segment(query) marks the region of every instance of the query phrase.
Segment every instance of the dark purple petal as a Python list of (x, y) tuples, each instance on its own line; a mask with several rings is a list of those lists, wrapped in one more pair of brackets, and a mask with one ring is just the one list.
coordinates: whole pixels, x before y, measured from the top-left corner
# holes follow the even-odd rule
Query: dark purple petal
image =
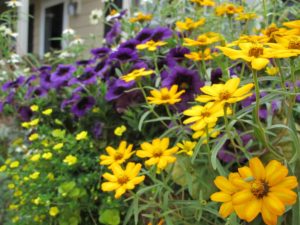
[(212, 84), (216, 84), (221, 83), (221, 79), (223, 74), (221, 68), (215, 68), (217, 69), (213, 69), (211, 72), (211, 80)]
[(112, 60), (116, 60), (120, 62), (125, 62), (132, 61), (138, 59), (138, 55), (137, 52), (131, 49), (127, 48), (120, 48), (115, 52), (114, 52), (110, 55), (110, 59)]
[(164, 27), (159, 27), (154, 29), (152, 35), (151, 34), (151, 39), (155, 41), (160, 41), (171, 37), (173, 34), (172, 30), (168, 29), (170, 28)]
[(51, 81), (56, 82), (66, 81), (67, 80), (71, 78), (73, 74), (76, 70), (76, 67), (72, 65), (65, 65), (59, 64), (55, 72), (51, 74)]
[(23, 84), (25, 80), (25, 77), (23, 76), (18, 77), (15, 81), (9, 81), (3, 84), (2, 89), (4, 91), (6, 91), (12, 88), (17, 88)]
[(100, 122), (95, 122), (97, 123), (93, 126), (92, 131), (92, 133), (95, 139), (99, 139), (101, 135), (103, 130), (104, 124)]
[(125, 91), (130, 89), (134, 86), (135, 82), (134, 81), (128, 82), (126, 82), (120, 79), (113, 79), (109, 81), (108, 80), (107, 90), (108, 88), (105, 98), (107, 101), (111, 101), (116, 99), (123, 95)]
[(128, 48), (134, 50), (136, 49), (136, 45), (140, 43), (138, 41), (134, 39), (131, 39), (127, 41), (120, 44), (119, 48)]
[(96, 58), (101, 58), (106, 56), (110, 53), (111, 49), (106, 47), (103, 47), (99, 48), (95, 48), (91, 50), (91, 54)]
[(121, 34), (121, 23), (119, 21), (115, 21), (112, 27), (108, 33), (106, 34), (105, 38), (106, 42), (108, 45), (112, 45), (115, 41), (117, 37)]
[(166, 56), (168, 63), (169, 67), (174, 66), (178, 63), (181, 63), (185, 58), (185, 56), (183, 55), (190, 53), (190, 50), (187, 48), (183, 47), (179, 46), (181, 47), (178, 47), (170, 49), (170, 50)]
[(142, 43), (146, 42), (150, 40), (153, 32), (152, 32), (153, 30), (149, 28), (144, 28), (143, 30), (139, 32), (135, 38), (136, 41), (140, 43)]
[(94, 106), (96, 102), (94, 98), (95, 97), (89, 96), (88, 97), (84, 97), (80, 98), (77, 102), (74, 103), (71, 109), (71, 111), (75, 116), (80, 117), (84, 116), (87, 112), (89, 110)]
[(21, 120), (24, 121), (30, 121), (32, 116), (33, 116), (33, 113), (31, 109), (29, 108), (31, 107), (25, 106), (21, 106), (18, 110), (19, 115)]

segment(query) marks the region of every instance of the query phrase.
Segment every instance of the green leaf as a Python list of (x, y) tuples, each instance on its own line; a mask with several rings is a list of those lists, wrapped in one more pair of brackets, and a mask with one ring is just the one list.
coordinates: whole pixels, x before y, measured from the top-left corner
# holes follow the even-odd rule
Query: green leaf
[(106, 209), (102, 211), (101, 210), (99, 218), (99, 222), (106, 225), (116, 225), (120, 224), (120, 213), (118, 209)]
[(227, 139), (228, 139), (227, 134), (224, 134), (222, 138), (220, 138), (217, 144), (212, 148), (211, 161), (213, 169), (216, 170), (217, 168), (217, 155), (222, 146), (224, 145)]

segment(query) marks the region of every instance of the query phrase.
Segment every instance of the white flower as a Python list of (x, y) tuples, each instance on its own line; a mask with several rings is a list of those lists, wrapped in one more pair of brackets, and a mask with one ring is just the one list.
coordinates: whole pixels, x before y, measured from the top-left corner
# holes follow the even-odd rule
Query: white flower
[(72, 53), (68, 53), (70, 52), (63, 51), (63, 53), (62, 51), (58, 57), (61, 58), (61, 59), (74, 57), (74, 54)]
[(98, 24), (103, 14), (103, 11), (100, 9), (94, 9), (96, 10), (92, 10), (90, 16), (89, 15), (90, 24), (94, 25)]
[(14, 38), (16, 38), (18, 34), (19, 33), (12, 32), (12, 30), (8, 27), (4, 26), (6, 25), (1, 25), (3, 26), (0, 26), (0, 32), (3, 33), (4, 36), (10, 36)]
[(70, 46), (82, 45), (84, 42), (84, 40), (80, 38), (78, 38), (74, 39), (74, 40), (70, 42)]
[(21, 62), (21, 57), (17, 54), (11, 54), (10, 59), (9, 58), (8, 62), (13, 64)]
[(75, 30), (71, 29), (72, 28), (68, 28), (64, 30), (63, 33), (64, 36), (74, 36), (75, 34)]
[(15, 7), (19, 7), (23, 4), (19, 1), (17, 0), (12, 0), (5, 2), (9, 8), (10, 7), (15, 8)]

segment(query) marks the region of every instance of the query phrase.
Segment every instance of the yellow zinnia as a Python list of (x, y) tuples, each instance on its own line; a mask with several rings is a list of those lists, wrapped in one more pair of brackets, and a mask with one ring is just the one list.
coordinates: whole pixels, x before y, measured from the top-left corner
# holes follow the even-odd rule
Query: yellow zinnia
[(215, 2), (212, 0), (189, 0), (192, 2), (196, 3), (201, 6), (207, 6), (211, 7), (215, 6)]
[[(265, 168), (259, 159), (256, 157), (249, 160), (249, 165), (238, 169), (238, 173), (231, 180), (230, 184), (222, 182), (219, 183), (224, 187), (233, 187), (230, 194), (231, 199), (224, 195), (216, 199), (216, 193), (211, 196), (212, 200), (222, 202), (229, 200), (238, 216), (248, 222), (253, 221), (261, 212), (262, 218), (267, 225), (276, 225), (278, 217), (284, 213), (287, 205), (293, 205), (297, 199), (297, 194), (291, 190), (298, 186), (297, 178), (294, 176), (288, 176), (288, 169), (278, 161), (274, 160), (270, 161)], [(225, 217), (229, 215), (232, 211), (232, 207), (229, 213), (222, 215)], [(227, 192), (223, 190), (217, 185), (225, 193)]]
[(266, 67), (266, 66), (269, 62), (270, 57), (271, 58), (285, 58), (293, 56), (297, 54), (284, 50), (266, 47), (261, 44), (247, 43), (241, 43), (237, 46), (239, 46), (240, 50), (236, 50), (231, 48), (225, 47), (218, 47), (223, 53), (225, 55), (234, 60), (238, 59), (242, 59), (245, 61), (250, 63), (252, 68), (256, 70), (260, 70)]
[(136, 69), (131, 72), (127, 74), (122, 76), (121, 79), (127, 82), (130, 82), (141, 78), (141, 77), (150, 75), (154, 73), (154, 71), (152, 70), (147, 70), (144, 68), (140, 68), (142, 69)]
[(183, 143), (177, 143), (177, 145), (180, 149), (181, 150), (177, 152), (177, 154), (184, 153), (188, 155), (188, 156), (192, 156), (194, 151), (195, 145), (196, 147), (197, 142), (188, 141), (184, 140), (184, 141), (181, 142)]
[(142, 149), (137, 151), (136, 155), (141, 158), (149, 158), (149, 159), (145, 161), (145, 165), (148, 166), (156, 165), (157, 167), (157, 172), (159, 172), (163, 170), (167, 167), (168, 164), (173, 163), (176, 161), (176, 157), (173, 155), (178, 151), (178, 147), (176, 146), (169, 149), (168, 150), (169, 144), (169, 138), (165, 138), (161, 139), (157, 138), (153, 140), (152, 139), (152, 143), (145, 142), (140, 145)]
[(204, 33), (206, 34), (199, 35), (196, 40), (195, 40), (188, 38), (184, 38), (184, 41), (183, 46), (200, 46), (204, 47), (212, 44), (219, 41), (220, 39), (219, 35), (215, 33)]
[(220, 103), (222, 104), (227, 103), (232, 104), (230, 103), (235, 103), (244, 99), (252, 95), (253, 94), (249, 91), (254, 87), (253, 83), (251, 83), (247, 84), (240, 88), (238, 88), (238, 87), (240, 83), (240, 78), (233, 78), (229, 80), (224, 84), (214, 84), (211, 86), (205, 86), (201, 88), (201, 90), (205, 95), (201, 95), (196, 98), (196, 101), (202, 102), (206, 102), (215, 101), (216, 103)]
[(203, 51), (195, 52), (191, 52), (188, 54), (183, 55), (185, 56), (185, 57), (194, 61), (211, 60), (213, 58), (211, 54), (211, 50), (208, 48), (207, 48)]
[(177, 93), (178, 87), (177, 85), (173, 85), (169, 90), (167, 87), (165, 87), (159, 90), (153, 90), (150, 92), (152, 96), (146, 98), (148, 99), (149, 103), (158, 105), (163, 104), (168, 104), (172, 105), (177, 103), (181, 101), (180, 95), (181, 96), (185, 91), (186, 90), (182, 90), (178, 92)]
[(178, 21), (176, 22), (176, 26), (177, 30), (182, 31), (187, 31), (192, 30), (198, 27), (203, 25), (205, 22), (205, 18), (202, 18), (197, 21), (192, 20), (192, 19), (187, 17), (184, 22), (182, 21)]
[(151, 21), (152, 19), (152, 15), (150, 14), (143, 14), (142, 12), (138, 12), (136, 16), (129, 19), (130, 22), (133, 23), (138, 22), (142, 22)]
[(136, 49), (140, 50), (147, 49), (150, 51), (154, 51), (159, 47), (163, 46), (167, 44), (167, 42), (160, 41), (156, 41), (150, 40), (151, 41), (147, 41), (147, 42), (142, 44), (138, 44), (136, 47)]
[(111, 169), (112, 169), (113, 174), (108, 173), (104, 173), (103, 176), (108, 182), (106, 182), (102, 183), (101, 187), (102, 191), (106, 192), (115, 191), (115, 198), (120, 198), (127, 190), (131, 190), (135, 188), (136, 185), (142, 182), (145, 178), (145, 176), (138, 176), (139, 173), (141, 169), (141, 164), (137, 164), (130, 162), (126, 165), (126, 170), (123, 170), (119, 164), (114, 164)]
[(109, 155), (101, 155), (100, 158), (100, 165), (106, 165), (110, 167), (111, 169), (114, 164), (122, 164), (134, 154), (134, 151), (132, 151), (133, 145), (131, 144), (130, 143), (127, 147), (127, 142), (125, 141), (121, 141), (117, 149), (114, 148), (110, 146), (106, 147), (106, 149), (105, 149), (108, 154)]

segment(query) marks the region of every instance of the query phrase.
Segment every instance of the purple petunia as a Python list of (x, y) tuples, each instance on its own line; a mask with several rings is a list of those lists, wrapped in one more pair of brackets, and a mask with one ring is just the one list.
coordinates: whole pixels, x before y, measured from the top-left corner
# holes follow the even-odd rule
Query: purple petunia
[(211, 79), (212, 84), (216, 84), (221, 83), (221, 79), (223, 74), (222, 71), (222, 69), (220, 68), (216, 68), (215, 70), (214, 68), (211, 72), (211, 76), (210, 81)]
[(99, 48), (95, 48), (91, 50), (91, 54), (96, 58), (101, 58), (106, 56), (110, 53), (111, 49), (106, 47), (103, 47)]
[(117, 37), (121, 34), (121, 24), (120, 22), (116, 20), (110, 30), (106, 35), (105, 38), (106, 42), (108, 45), (112, 45), (115, 41)]
[(172, 30), (168, 29), (170, 28), (164, 27), (156, 27), (158, 28), (153, 29), (151, 37), (151, 40), (155, 41), (159, 41), (164, 40), (171, 37), (173, 34)]
[(136, 35), (135, 39), (138, 43), (142, 43), (146, 42), (150, 40), (153, 32), (152, 33), (152, 29), (149, 28), (145, 28), (143, 29)]
[(185, 58), (185, 56), (183, 55), (190, 53), (190, 50), (187, 48), (183, 47), (179, 46), (181, 47), (178, 47), (170, 49), (170, 50), (166, 56), (168, 64), (169, 67), (174, 66), (177, 64), (182, 62)]
[(120, 79), (113, 79), (109, 81), (108, 82), (108, 86), (107, 84), (108, 90), (106, 94), (105, 99), (108, 101), (116, 100), (117, 99), (122, 95), (123, 95), (125, 91), (131, 89), (135, 84), (135, 82), (134, 81), (128, 82), (126, 82)]
[(31, 109), (29, 108), (31, 107), (25, 106), (21, 106), (20, 108), (19, 106), (18, 112), (21, 120), (24, 121), (30, 121), (30, 120), (33, 115), (33, 113)]
[(81, 75), (77, 78), (73, 78), (69, 81), (68, 85), (72, 85), (79, 82), (80, 83), (87, 85), (89, 84), (93, 84), (97, 82), (96, 74), (93, 68), (86, 68), (82, 75)]
[(119, 48), (119, 49), (111, 54), (110, 57), (111, 60), (116, 60), (120, 62), (125, 62), (132, 61), (138, 59), (138, 55), (136, 51), (128, 48)]
[(139, 42), (138, 41), (134, 39), (131, 39), (125, 42), (121, 43), (119, 48), (128, 48), (134, 50), (136, 49), (136, 46)]
[(9, 81), (3, 84), (2, 89), (4, 91), (6, 91), (13, 88), (17, 88), (21, 86), (24, 82), (25, 81), (25, 77), (23, 76), (18, 77), (16, 80), (12, 81)]
[(54, 82), (60, 83), (62, 82), (70, 79), (75, 71), (76, 71), (76, 67), (72, 65), (67, 65), (59, 64), (55, 72), (51, 74), (51, 81)]
[(87, 112), (89, 110), (95, 105), (96, 101), (93, 96), (87, 96), (85, 97), (81, 97), (78, 101), (74, 102), (74, 103), (71, 108), (71, 111), (75, 116), (80, 117), (84, 116)]

